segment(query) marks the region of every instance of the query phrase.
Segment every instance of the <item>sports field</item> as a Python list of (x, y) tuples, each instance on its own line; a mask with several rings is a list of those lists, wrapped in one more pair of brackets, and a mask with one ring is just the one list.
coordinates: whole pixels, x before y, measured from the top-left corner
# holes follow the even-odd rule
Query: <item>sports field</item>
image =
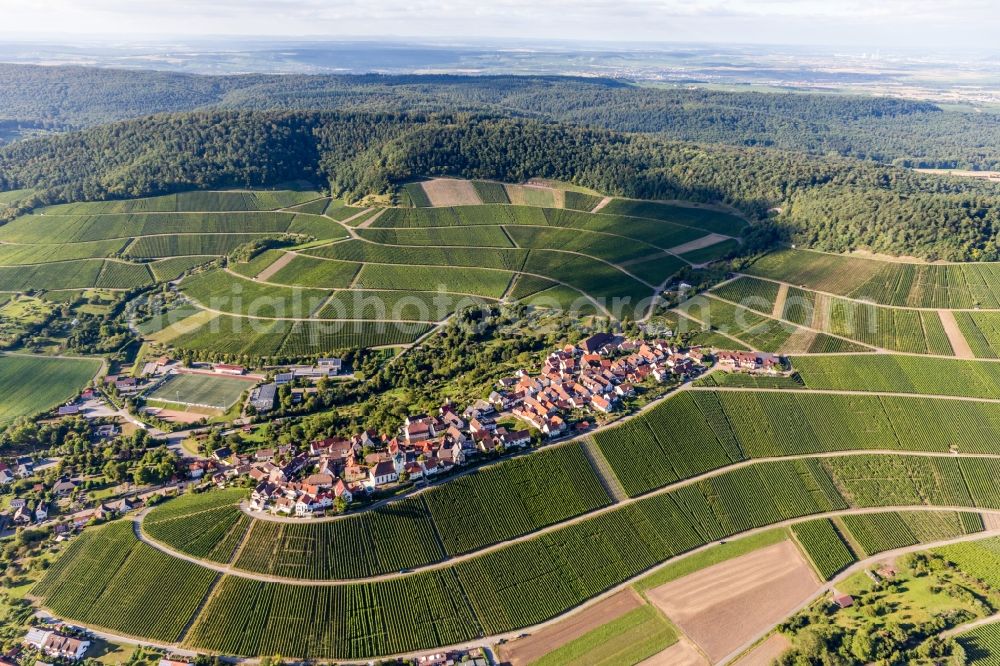
[(146, 397), (151, 400), (222, 409), (226, 409), (235, 403), (244, 391), (250, 390), (255, 381), (227, 376), (204, 374), (172, 374)]

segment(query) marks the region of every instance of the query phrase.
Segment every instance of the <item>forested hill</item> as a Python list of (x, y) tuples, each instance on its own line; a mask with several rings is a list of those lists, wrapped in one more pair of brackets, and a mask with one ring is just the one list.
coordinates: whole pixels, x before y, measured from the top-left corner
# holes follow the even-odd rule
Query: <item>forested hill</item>
[(906, 166), (1000, 169), (1000, 114), (946, 112), (932, 104), (887, 98), (791, 93), (739, 93), (699, 89), (643, 87), (619, 80), (542, 76), (493, 76), (269, 75), (203, 76), (164, 72), (115, 70), (74, 67), (44, 67), (0, 64), (0, 137), (38, 128), (65, 130), (162, 112), (216, 109), (455, 113), (466, 112), (537, 118), (612, 130), (659, 134), (672, 139), (739, 146), (762, 146), (815, 154), (833, 154)]
[[(949, 259), (998, 259), (994, 229), (1000, 228), (1000, 197), (994, 184), (928, 177), (901, 169), (841, 158), (818, 158), (786, 151), (682, 143), (647, 135), (627, 134), (534, 120), (459, 114), (443, 115), (370, 113), (209, 111), (184, 114), (165, 114), (15, 143), (0, 150), (0, 189), (31, 188), (38, 190), (29, 204), (136, 196), (205, 187), (266, 186), (301, 178), (328, 185), (333, 192), (353, 198), (390, 190), (400, 182), (418, 175), (448, 175), (516, 182), (536, 176), (571, 180), (609, 194), (652, 199), (680, 198), (731, 203), (759, 221), (754, 242), (774, 241), (775, 234), (817, 248), (839, 251), (861, 246), (883, 252)], [(766, 220), (771, 207), (784, 208), (775, 225)]]

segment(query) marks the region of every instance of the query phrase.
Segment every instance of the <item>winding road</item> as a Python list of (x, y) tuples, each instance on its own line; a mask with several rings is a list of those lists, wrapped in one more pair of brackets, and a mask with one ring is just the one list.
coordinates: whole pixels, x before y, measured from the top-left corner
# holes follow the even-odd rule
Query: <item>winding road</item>
[[(389, 580), (411, 576), (424, 572), (445, 568), (501, 549), (513, 544), (534, 539), (634, 503), (696, 484), (740, 468), (772, 462), (838, 457), (852, 457), (870, 455), (901, 455), (936, 458), (975, 458), (1000, 459), (1000, 454), (957, 454), (941, 452), (904, 452), (897, 450), (872, 449), (861, 451), (846, 451), (760, 458), (742, 461), (667, 485), (645, 494), (615, 502), (606, 506), (498, 543), (492, 544), (464, 554), (445, 558), (440, 561), (398, 572), (367, 576), (362, 579), (311, 579), (276, 576), (239, 569), (229, 564), (221, 564), (201, 559), (179, 551), (148, 536), (141, 527), (147, 511), (143, 511), (133, 517), (133, 526), (138, 539), (168, 555), (223, 573), (248, 579), (296, 585), (335, 586), (355, 584), (362, 580), (368, 581)], [(790, 525), (824, 516), (856, 515), (904, 510), (927, 511), (973, 511), (990, 514), (1000, 511), (966, 506), (952, 506), (905, 505), (883, 507), (853, 508), (793, 518), (745, 533), (749, 534), (782, 525)], [(301, 519), (289, 518), (298, 523), (309, 523)]]

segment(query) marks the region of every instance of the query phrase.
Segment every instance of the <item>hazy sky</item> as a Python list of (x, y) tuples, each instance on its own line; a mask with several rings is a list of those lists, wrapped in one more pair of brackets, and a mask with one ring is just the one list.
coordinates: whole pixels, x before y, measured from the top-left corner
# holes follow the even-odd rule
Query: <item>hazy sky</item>
[(23, 38), (62, 34), (82, 38), (117, 35), (125, 39), (147, 36), (250, 35), (284, 37), (307, 36), (346, 38), (369, 36), (558, 39), (626, 41), (706, 41), (931, 48), (993, 48), (1000, 33), (1000, 0), (0, 0), (0, 34)]

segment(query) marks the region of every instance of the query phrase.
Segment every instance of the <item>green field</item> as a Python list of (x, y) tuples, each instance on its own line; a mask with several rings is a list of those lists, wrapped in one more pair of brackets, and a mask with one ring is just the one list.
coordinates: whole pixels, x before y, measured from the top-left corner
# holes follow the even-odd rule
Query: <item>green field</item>
[(534, 662), (531, 666), (565, 666), (585, 663), (590, 666), (616, 666), (636, 664), (664, 650), (678, 640), (677, 630), (653, 606), (645, 605), (631, 611), (620, 617), (569, 642)]
[(237, 401), (242, 394), (253, 386), (255, 382), (228, 376), (192, 373), (171, 375), (146, 396), (151, 400), (222, 409), (227, 409)]
[(101, 362), (96, 359), (70, 359), (0, 355), (0, 410), (0, 423), (7, 423), (20, 417), (29, 416), (50, 410), (78, 394), (98, 372)]

